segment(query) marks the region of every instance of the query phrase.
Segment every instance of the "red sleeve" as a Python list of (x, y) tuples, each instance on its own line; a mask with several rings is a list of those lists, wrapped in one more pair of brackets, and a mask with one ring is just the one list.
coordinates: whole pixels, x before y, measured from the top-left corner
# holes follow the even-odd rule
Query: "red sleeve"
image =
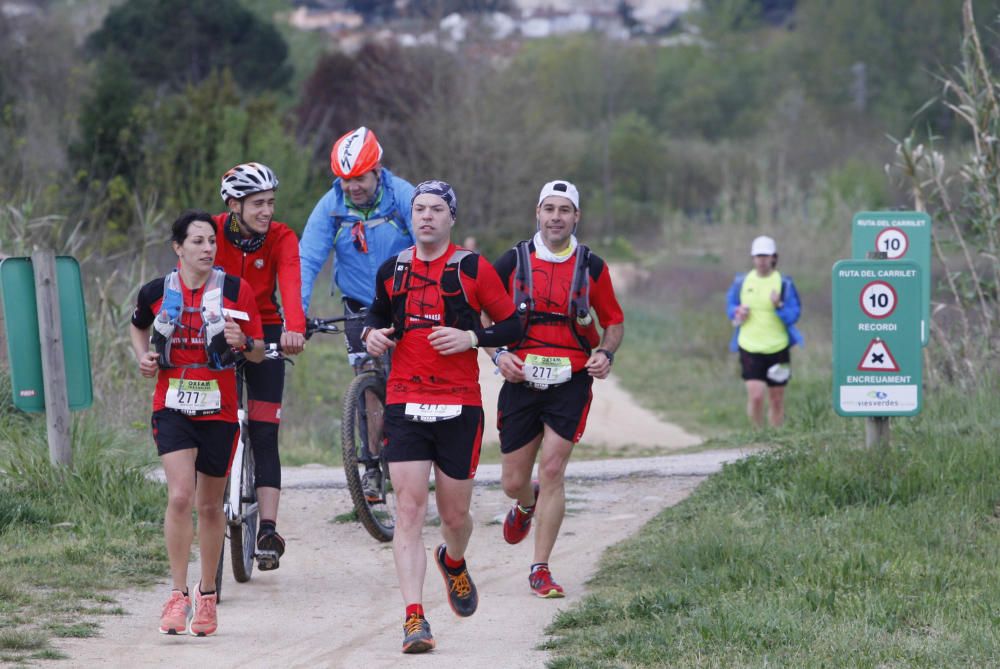
[(279, 224), (281, 232), (276, 249), (277, 250), (276, 271), (286, 329), (293, 332), (304, 334), (306, 326), (305, 314), (302, 307), (301, 288), (301, 274), (298, 241), (293, 231), (283, 224)]
[(591, 285), (590, 302), (598, 317), (601, 327), (605, 329), (611, 325), (619, 324), (624, 322), (624, 315), (621, 307), (618, 302), (614, 291), (607, 264), (606, 262), (597, 280)]
[(482, 310), (486, 312), (494, 322), (498, 323), (511, 317), (515, 311), (513, 301), (505, 288), (493, 266), (483, 257), (479, 255), (479, 261), (476, 284), (476, 296)]
[(237, 302), (237, 309), (245, 312), (250, 316), (248, 321), (238, 320), (241, 330), (248, 336), (258, 339), (263, 339), (264, 334), (263, 331), (261, 318), (257, 307), (254, 293), (249, 283), (243, 279), (239, 279), (240, 287)]

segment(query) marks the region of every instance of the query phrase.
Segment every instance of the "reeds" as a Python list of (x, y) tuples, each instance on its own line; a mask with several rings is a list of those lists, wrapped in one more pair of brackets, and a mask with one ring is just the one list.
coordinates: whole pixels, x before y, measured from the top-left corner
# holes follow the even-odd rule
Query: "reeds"
[(1000, 216), (1000, 109), (995, 82), (978, 35), (971, 0), (963, 0), (963, 60), (950, 77), (942, 77), (944, 105), (952, 111), (970, 137), (968, 154), (956, 165), (950, 166), (943, 153), (936, 149), (936, 138), (932, 136), (925, 145), (911, 137), (897, 142), (896, 170), (909, 185), (916, 208), (929, 212), (933, 221), (933, 255), (943, 270), (938, 293), (932, 293), (931, 333), (942, 354), (939, 358), (929, 351), (928, 381), (953, 383), (963, 388), (975, 387), (996, 369), (992, 359), (1000, 323), (1000, 240), (996, 226)]

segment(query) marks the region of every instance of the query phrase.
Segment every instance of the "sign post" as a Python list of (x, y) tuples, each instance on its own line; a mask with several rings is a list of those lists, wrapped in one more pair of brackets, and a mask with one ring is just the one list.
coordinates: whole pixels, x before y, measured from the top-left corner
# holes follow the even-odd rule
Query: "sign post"
[(866, 429), (868, 443), (888, 444), (888, 416), (914, 416), (922, 409), (922, 363), (921, 346), (922, 294), (923, 278), (921, 268), (914, 262), (887, 260), (841, 260), (832, 269), (833, 303), (833, 401), (835, 411), (842, 416), (876, 417), (886, 419), (873, 421)]

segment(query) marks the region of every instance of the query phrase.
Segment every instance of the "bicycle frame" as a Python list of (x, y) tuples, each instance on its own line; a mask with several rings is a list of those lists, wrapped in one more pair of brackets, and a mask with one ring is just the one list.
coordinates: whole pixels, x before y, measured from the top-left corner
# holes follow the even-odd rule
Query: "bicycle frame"
[(224, 508), (227, 525), (232, 526), (241, 525), (246, 517), (257, 512), (257, 504), (255, 500), (245, 513), (241, 513), (241, 495), (240, 486), (238, 482), (242, 480), (243, 454), (246, 447), (246, 413), (241, 400), (238, 415), (239, 434), (230, 472), (230, 481), (236, 481), (237, 485), (229, 485), (228, 495), (224, 502)]

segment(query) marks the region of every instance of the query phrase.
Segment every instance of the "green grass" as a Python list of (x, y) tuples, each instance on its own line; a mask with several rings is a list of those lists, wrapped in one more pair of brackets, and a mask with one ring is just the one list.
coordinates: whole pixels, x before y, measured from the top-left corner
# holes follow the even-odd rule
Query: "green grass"
[[(1000, 596), (995, 564), (1000, 548), (997, 509), (1000, 498), (1000, 462), (995, 453), (1000, 402), (993, 387), (970, 396), (944, 390), (927, 393), (922, 416), (892, 420), (892, 446), (887, 449), (865, 450), (863, 420), (838, 418), (831, 409), (830, 382), (820, 350), (793, 357), (796, 379), (788, 388), (788, 425), (761, 435), (745, 429), (709, 443), (724, 446), (764, 438), (775, 448), (724, 468), (678, 506), (665, 510), (635, 537), (608, 551), (584, 601), (558, 616), (550, 628), (551, 667), (998, 667)], [(676, 417), (720, 421), (734, 430), (745, 424), (740, 383), (733, 369), (728, 378), (702, 373), (699, 383), (684, 383), (685, 375), (675, 376), (678, 364), (696, 373), (724, 368), (697, 351), (702, 344), (680, 343), (668, 316), (629, 311), (629, 353), (647, 363), (615, 365), (619, 374), (628, 365), (627, 385), (646, 389), (645, 402)], [(684, 363), (676, 362), (679, 347), (694, 346)]]
[(125, 587), (147, 584), (166, 573), (167, 561), (162, 539), (162, 513), (166, 502), (165, 487), (146, 478), (152, 461), (134, 454), (134, 447), (123, 443), (120, 433), (110, 432), (92, 417), (75, 420), (72, 436), (74, 465), (71, 470), (49, 465), (44, 420), (11, 414), (0, 418), (0, 546), (0, 649), (4, 662), (62, 657), (50, 647), (50, 637), (86, 637), (95, 635), (101, 618), (122, 613), (109, 592)]

